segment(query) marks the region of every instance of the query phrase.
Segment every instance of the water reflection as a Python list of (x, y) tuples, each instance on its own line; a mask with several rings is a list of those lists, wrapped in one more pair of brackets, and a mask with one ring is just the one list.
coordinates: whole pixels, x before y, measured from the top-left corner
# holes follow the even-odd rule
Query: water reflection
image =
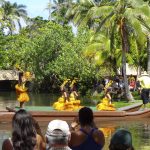
[[(97, 125), (104, 133), (106, 141), (105, 146), (103, 150), (108, 150), (109, 143), (112, 135), (118, 128), (123, 128), (127, 129), (131, 132), (133, 139), (133, 143), (135, 150), (150, 150), (150, 121), (147, 121), (147, 119), (143, 119), (139, 121), (129, 121), (111, 122), (97, 122)], [(3, 140), (11, 136), (11, 124), (5, 123), (0, 123), (0, 147), (1, 147)], [(48, 122), (41, 122), (39, 123), (43, 133), (44, 135), (47, 128)]]
[[(33, 106), (51, 106), (55, 100), (56, 101), (58, 99), (59, 95), (47, 93), (29, 93), (30, 99), (31, 100), (24, 105)], [(13, 107), (18, 106), (18, 101), (16, 99), (16, 93), (14, 92), (0, 92), (0, 108), (3, 109), (7, 106), (10, 107), (10, 106)]]
[(115, 130), (115, 128), (113, 127), (106, 127), (104, 128), (99, 128), (99, 130), (101, 130), (104, 134), (105, 138), (112, 136), (112, 135)]

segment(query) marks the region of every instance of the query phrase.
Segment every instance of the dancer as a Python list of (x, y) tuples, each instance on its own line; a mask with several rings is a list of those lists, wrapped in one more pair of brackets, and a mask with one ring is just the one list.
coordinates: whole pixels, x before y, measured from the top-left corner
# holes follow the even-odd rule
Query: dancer
[(74, 110), (77, 110), (81, 108), (80, 103), (81, 105), (81, 102), (78, 98), (79, 95), (78, 95), (76, 87), (77, 81), (79, 79), (75, 78), (74, 78), (71, 83), (70, 86), (70, 97), (69, 98), (71, 103), (72, 101), (74, 108)]
[(64, 110), (65, 108), (65, 103), (68, 102), (69, 102), (69, 98), (68, 89), (69, 85), (68, 87), (68, 81), (69, 83), (70, 79), (66, 79), (60, 87), (61, 93), (62, 93), (61, 97), (59, 97), (57, 102), (54, 102), (53, 106), (52, 107), (56, 110)]
[[(77, 110), (81, 108), (80, 104), (80, 100), (78, 100), (76, 99), (78, 95), (75, 87), (76, 79), (75, 79), (71, 82), (70, 86), (67, 85), (70, 83), (70, 79), (66, 79), (68, 80), (65, 80), (61, 86), (60, 86), (62, 94), (62, 95), (58, 100), (58, 101), (53, 104), (53, 108), (56, 110), (65, 110), (70, 111)], [(70, 88), (70, 91), (72, 92), (69, 92), (69, 88)], [(70, 93), (70, 97), (69, 94), (69, 93)]]
[(62, 93), (62, 97), (63, 97), (65, 102), (68, 101), (69, 101), (69, 93), (68, 95), (69, 89), (69, 85), (68, 85), (70, 81), (70, 79), (67, 79), (67, 81), (66, 79), (60, 87), (61, 93)]
[(73, 100), (77, 100), (78, 95), (76, 87), (77, 79), (78, 78), (74, 78), (71, 83), (70, 86), (70, 98), (68, 99)]
[(24, 103), (29, 101), (29, 97), (27, 92), (28, 90), (27, 86), (26, 85), (27, 81), (31, 80), (32, 76), (30, 72), (24, 72), (17, 64), (16, 68), (20, 71), (22, 72), (19, 72), (19, 75), (18, 84), (15, 85), (15, 87), (17, 95), (17, 100), (19, 101), (20, 105), (20, 106), (18, 107), (23, 108)]
[(105, 89), (105, 96), (100, 103), (96, 106), (97, 110), (109, 110), (113, 111), (116, 110), (114, 106), (114, 104), (112, 104), (110, 92), (111, 92), (111, 87), (110, 87), (112, 83), (112, 81), (110, 81), (110, 84), (109, 82), (107, 86), (106, 84), (104, 91)]

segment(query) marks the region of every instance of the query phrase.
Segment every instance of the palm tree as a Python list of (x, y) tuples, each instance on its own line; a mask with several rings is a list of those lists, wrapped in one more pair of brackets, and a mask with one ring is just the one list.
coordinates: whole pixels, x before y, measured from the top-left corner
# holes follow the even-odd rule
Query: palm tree
[(76, 26), (85, 25), (85, 24), (89, 27), (87, 28), (91, 28), (93, 27), (95, 22), (94, 21), (93, 17), (90, 16), (93, 15), (89, 12), (91, 12), (90, 10), (95, 7), (98, 3), (95, 2), (90, 0), (84, 1), (85, 0), (81, 0), (77, 1), (78, 2), (72, 4), (72, 7), (69, 8), (66, 14), (66, 15), (68, 19), (68, 20), (73, 21), (74, 25)]
[(16, 28), (16, 23), (18, 24), (19, 28), (20, 30), (21, 28), (21, 24), (20, 20), (21, 18), (25, 20), (26, 20), (27, 16), (27, 14), (26, 9), (25, 11), (26, 6), (21, 4), (19, 5), (16, 3), (11, 4), (9, 1), (4, 1), (1, 6), (1, 7), (3, 10), (2, 20), (4, 21), (6, 26), (9, 30), (11, 35)]
[[(75, 20), (77, 17), (79, 21), (77, 22), (81, 25), (83, 24), (88, 25), (88, 21), (93, 19), (96, 18), (98, 22), (99, 25), (97, 27), (96, 33), (100, 35), (102, 31), (109, 29), (109, 33), (108, 32), (104, 33), (107, 35), (109, 34), (111, 49), (112, 50), (116, 49), (115, 43), (115, 39), (114, 35), (117, 34), (118, 37), (121, 45), (120, 49), (122, 49), (122, 74), (124, 78), (125, 88), (126, 97), (129, 101), (133, 100), (133, 98), (129, 90), (127, 77), (126, 74), (126, 54), (129, 52), (130, 48), (130, 44), (129, 37), (132, 35), (136, 40), (138, 44), (143, 50), (143, 45), (145, 45), (146, 38), (143, 32), (143, 25), (139, 19), (140, 17), (144, 20), (146, 19), (144, 18), (150, 18), (149, 9), (146, 2), (145, 4), (142, 0), (135, 1), (137, 0), (117, 0), (117, 1), (105, 3), (103, 6), (101, 2), (99, 6), (96, 5), (92, 7), (87, 11), (86, 10), (86, 15), (84, 16), (80, 13), (77, 10), (74, 16)], [(91, 0), (87, 0), (91, 3), (93, 3), (93, 1)]]
[(49, 10), (49, 20), (53, 20), (57, 22), (58, 23), (63, 24), (67, 24), (68, 22), (68, 21), (65, 16), (68, 9), (72, 4), (72, 0), (54, 0), (54, 2), (53, 0), (54, 4), (50, 2), (52, 1), (49, 2), (47, 8), (45, 8)]
[[(147, 71), (150, 76), (150, 25), (149, 27), (150, 22), (150, 18), (145, 22), (143, 22), (143, 20), (140, 21), (145, 24), (143, 25), (146, 26), (147, 30), (148, 28), (147, 35), (147, 55), (148, 59), (147, 64)], [(149, 0), (145, 0), (143, 1), (148, 2), (148, 3), (150, 7), (150, 1)], [(150, 13), (150, 12), (149, 11), (149, 13)]]

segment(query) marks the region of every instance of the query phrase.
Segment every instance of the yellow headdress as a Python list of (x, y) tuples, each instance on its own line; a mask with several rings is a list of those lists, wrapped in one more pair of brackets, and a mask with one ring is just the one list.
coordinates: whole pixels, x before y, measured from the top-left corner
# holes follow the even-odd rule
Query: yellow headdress
[(107, 91), (108, 87), (109, 89), (112, 84), (114, 82), (112, 80), (108, 80), (110, 81), (105, 85), (104, 90)]
[(61, 88), (65, 86), (67, 82), (68, 83), (70, 80), (71, 79), (66, 79), (60, 87), (61, 87)]
[(30, 72), (28, 71), (26, 72), (24, 72), (24, 76), (26, 79), (30, 79), (32, 76)]
[(17, 64), (15, 66), (16, 70), (17, 69), (23, 72), (24, 72), (22, 68)]
[(71, 83), (70, 86), (70, 87), (74, 87), (72, 86), (77, 82), (78, 78), (74, 78)]

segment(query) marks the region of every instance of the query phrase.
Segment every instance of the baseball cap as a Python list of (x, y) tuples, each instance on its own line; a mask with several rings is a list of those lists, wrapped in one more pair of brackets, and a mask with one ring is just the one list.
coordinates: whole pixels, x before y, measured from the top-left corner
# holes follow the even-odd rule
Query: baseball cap
[(64, 135), (69, 135), (70, 133), (69, 126), (66, 121), (60, 120), (54, 120), (50, 122), (49, 121), (48, 127), (46, 133), (46, 135), (50, 135), (54, 132), (53, 131), (57, 129), (57, 130), (61, 130)]

